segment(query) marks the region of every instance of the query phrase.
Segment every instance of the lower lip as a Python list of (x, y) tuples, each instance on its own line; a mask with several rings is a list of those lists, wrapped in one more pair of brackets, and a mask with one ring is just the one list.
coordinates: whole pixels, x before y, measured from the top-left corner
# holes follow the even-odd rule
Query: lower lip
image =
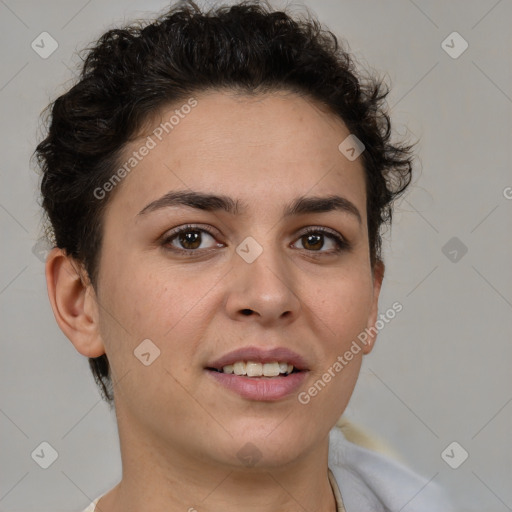
[(284, 398), (299, 390), (306, 377), (307, 371), (303, 371), (292, 373), (287, 376), (267, 378), (263, 377), (252, 377), (240, 376), (233, 374), (227, 374), (210, 370), (206, 370), (216, 381), (226, 388), (236, 393), (245, 399), (259, 401), (276, 401)]

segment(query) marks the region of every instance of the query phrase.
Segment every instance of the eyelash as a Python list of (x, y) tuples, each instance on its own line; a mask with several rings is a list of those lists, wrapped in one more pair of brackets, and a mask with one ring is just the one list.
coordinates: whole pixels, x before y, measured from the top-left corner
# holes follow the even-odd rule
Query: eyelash
[[(180, 249), (170, 245), (174, 239), (182, 233), (193, 231), (205, 232), (215, 239), (215, 233), (208, 229), (194, 225), (186, 225), (172, 232), (162, 240), (162, 246), (167, 250), (190, 257), (197, 257), (202, 252), (207, 252), (213, 248), (204, 250), (194, 249)], [(336, 244), (336, 248), (328, 251), (315, 251), (303, 249), (315, 257), (323, 254), (332, 255), (351, 249), (350, 244), (342, 237), (335, 232), (323, 227), (311, 226), (307, 228), (298, 236), (297, 241), (304, 236), (311, 234), (321, 234), (326, 235), (332, 239)]]

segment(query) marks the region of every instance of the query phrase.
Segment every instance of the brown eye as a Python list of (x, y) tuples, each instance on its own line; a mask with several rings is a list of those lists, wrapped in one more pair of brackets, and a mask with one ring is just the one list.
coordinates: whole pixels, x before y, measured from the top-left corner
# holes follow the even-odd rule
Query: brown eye
[(202, 238), (201, 234), (199, 230), (190, 230), (184, 231), (178, 234), (177, 239), (180, 244), (182, 248), (189, 249), (197, 249), (201, 244)]
[(310, 250), (318, 250), (322, 248), (324, 244), (323, 235), (315, 234), (302, 235), (301, 239), (304, 248)]
[(217, 242), (213, 235), (205, 229), (192, 226), (185, 226), (175, 230), (164, 239), (162, 243), (165, 248), (171, 251), (189, 255), (194, 254), (201, 254), (203, 250), (208, 250), (217, 247), (221, 247), (224, 245)]
[(309, 252), (314, 252), (322, 254), (330, 254), (337, 253), (350, 248), (349, 243), (340, 235), (333, 231), (323, 228), (311, 227), (302, 234), (298, 240), (302, 245), (303, 249)]

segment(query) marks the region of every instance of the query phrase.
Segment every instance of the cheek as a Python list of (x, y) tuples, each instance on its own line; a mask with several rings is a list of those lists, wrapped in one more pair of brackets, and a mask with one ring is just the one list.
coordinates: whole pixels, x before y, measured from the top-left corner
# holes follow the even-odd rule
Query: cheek
[(325, 289), (311, 302), (315, 316), (321, 319), (319, 326), (323, 324), (325, 335), (322, 340), (319, 364), (306, 387), (299, 396), (299, 401), (310, 415), (323, 417), (326, 425), (334, 424), (347, 406), (357, 381), (362, 361), (362, 349), (357, 337), (365, 329), (371, 309), (372, 283), (364, 273), (353, 272), (350, 276), (338, 278), (336, 284)]
[(222, 275), (193, 271), (192, 268), (179, 270), (163, 263), (126, 258), (122, 260), (122, 254), (117, 258), (112, 258), (117, 264), (104, 266), (102, 300), (105, 304), (103, 316), (108, 329), (105, 333), (107, 345), (117, 352), (117, 347), (121, 345), (125, 358), (129, 358), (136, 347), (145, 339), (150, 339), (163, 353), (172, 351), (172, 362), (192, 355), (201, 331), (200, 326), (204, 325), (210, 314), (212, 295), (208, 293)]
[(341, 350), (355, 338), (367, 325), (368, 318), (371, 312), (372, 305), (373, 287), (370, 273), (355, 269), (328, 281), (322, 289), (318, 289), (317, 294), (311, 298), (310, 306), (314, 312), (324, 323), (330, 331), (331, 349), (337, 349)]
[[(190, 380), (191, 367), (205, 320), (205, 306), (200, 300), (212, 286), (209, 280), (185, 278), (182, 273), (166, 270), (150, 269), (148, 263), (144, 266), (120, 261), (116, 268), (110, 267), (103, 277), (103, 299), (105, 306), (100, 309), (102, 316), (102, 331), (115, 382), (119, 381), (118, 394), (124, 401), (136, 403), (148, 402), (144, 407), (149, 417), (157, 413), (147, 396), (168, 396), (172, 389), (173, 407), (181, 411), (181, 416), (185, 419), (190, 397), (178, 383)], [(144, 353), (149, 353), (147, 366), (143, 360)]]

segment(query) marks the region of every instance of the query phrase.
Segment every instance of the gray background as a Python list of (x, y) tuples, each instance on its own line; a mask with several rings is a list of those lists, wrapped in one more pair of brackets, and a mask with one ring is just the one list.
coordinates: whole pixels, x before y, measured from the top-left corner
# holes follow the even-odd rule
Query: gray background
[[(512, 199), (511, 147), (512, 91), (511, 41), (512, 1), (499, 1), (325, 0), (306, 3), (336, 33), (346, 38), (360, 62), (388, 75), (393, 87), (389, 102), (397, 130), (420, 139), (421, 168), (407, 196), (398, 204), (392, 231), (386, 234), (385, 256), (387, 273), (381, 301), (382, 313), (398, 300), (405, 309), (381, 331), (375, 351), (367, 358), (346, 415), (389, 443), (416, 471), (448, 487), (460, 511), (497, 512), (512, 510), (512, 388), (511, 384), (512, 280)], [(40, 134), (38, 115), (48, 102), (71, 85), (76, 52), (112, 25), (165, 8), (167, 1), (0, 0), (0, 36), (1, 40), (0, 101), (2, 107), (0, 221), (2, 241), (0, 274), (1, 340), (2, 344), (0, 422), (2, 428), (0, 511), (79, 511), (98, 495), (116, 484), (120, 476), (120, 458), (115, 420), (99, 397), (85, 358), (78, 354), (56, 325), (47, 298), (43, 263), (32, 250), (42, 227), (36, 192), (39, 178), (29, 160)], [(35, 463), (30, 454), (45, 440), (58, 451), (58, 459), (45, 471)], [(43, 30), (58, 42), (57, 50), (44, 60), (30, 46)], [(440, 44), (455, 30), (470, 44), (458, 58), (450, 57)], [(448, 452), (454, 465), (465, 449), (470, 457), (454, 470), (440, 456), (453, 440), (461, 445)], [(461, 49), (460, 42), (448, 40), (453, 52)]]

